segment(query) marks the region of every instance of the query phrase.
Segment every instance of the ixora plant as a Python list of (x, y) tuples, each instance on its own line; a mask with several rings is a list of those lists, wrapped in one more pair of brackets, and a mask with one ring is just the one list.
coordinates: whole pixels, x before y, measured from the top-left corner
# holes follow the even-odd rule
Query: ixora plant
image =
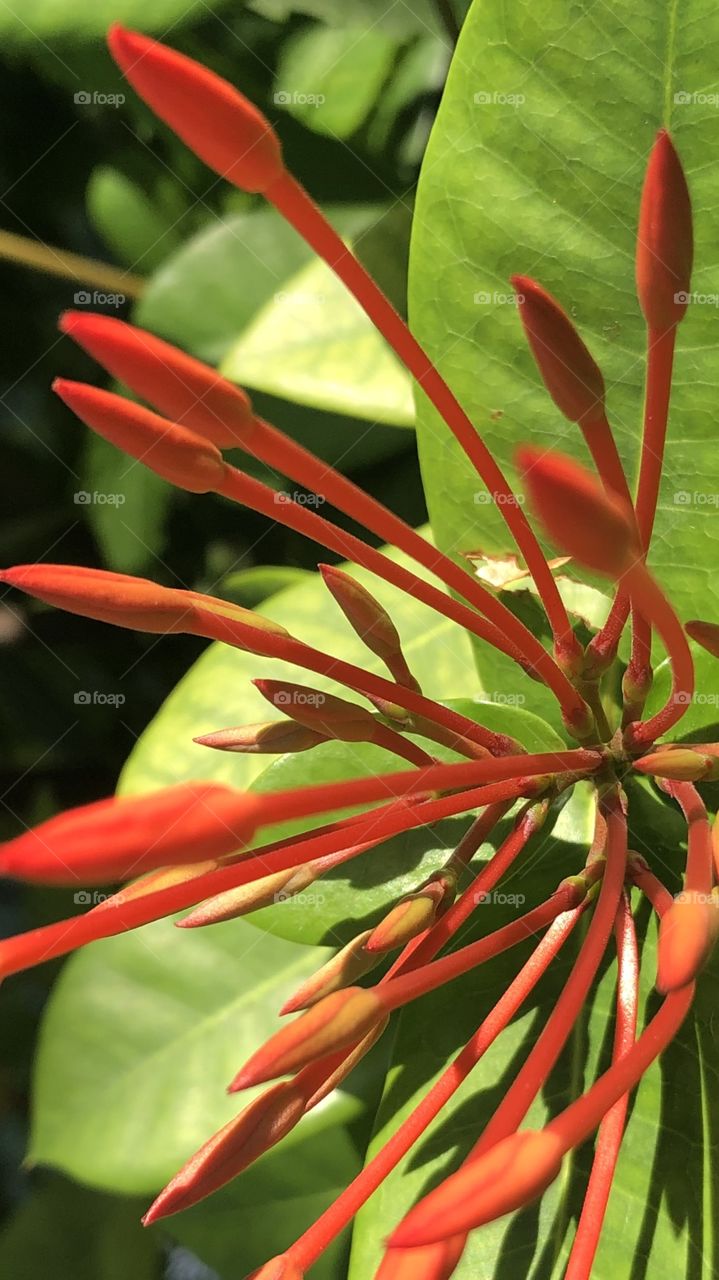
[[(3, 845), (0, 872), (27, 881), (63, 885), (124, 885), (86, 913), (0, 943), (3, 976), (191, 907), (183, 927), (211, 926), (301, 892), (323, 875), (399, 834), (465, 815), (464, 832), (444, 864), (307, 980), (281, 1010), (300, 1015), (275, 1033), (236, 1074), (231, 1092), (274, 1082), (195, 1153), (150, 1206), (147, 1223), (188, 1208), (229, 1181), (280, 1140), (342, 1080), (383, 1034), (393, 1012), (441, 988), (451, 1009), (453, 982), (515, 946), (527, 957), (455, 1058), (354, 1180), (298, 1240), (254, 1274), (266, 1280), (299, 1280), (418, 1141), (533, 994), (572, 936), (582, 935), (577, 957), (544, 1025), (467, 1158), (394, 1224), (378, 1274), (382, 1280), (445, 1280), (459, 1267), (469, 1234), (539, 1198), (558, 1176), (570, 1152), (594, 1139), (591, 1171), (565, 1274), (575, 1280), (591, 1274), (634, 1087), (682, 1027), (719, 926), (719, 849), (697, 784), (719, 778), (719, 743), (672, 741), (694, 694), (694, 663), (685, 633), (719, 657), (719, 626), (697, 621), (683, 624), (646, 566), (662, 473), (676, 333), (687, 309), (692, 261), (692, 209), (680, 160), (668, 134), (660, 131), (650, 156), (640, 206), (635, 278), (648, 336), (645, 422), (636, 495), (630, 491), (606, 414), (603, 374), (559, 303), (529, 277), (514, 277), (522, 323), (545, 386), (561, 413), (582, 431), (597, 476), (560, 454), (526, 445), (518, 458), (532, 508), (558, 551), (617, 585), (608, 619), (583, 643), (522, 504), (444, 379), (359, 262), (286, 168), (271, 125), (235, 89), (191, 60), (140, 35), (113, 27), (110, 49), (131, 85), (209, 166), (245, 191), (263, 194), (341, 278), (416, 379), (479, 474), (515, 540), (554, 637), (551, 652), (496, 592), (347, 480), (255, 414), (245, 393), (202, 364), (141, 329), (107, 317), (69, 313), (60, 327), (154, 410), (90, 386), (59, 380), (55, 390), (88, 426), (185, 491), (220, 495), (267, 515), (376, 575), (510, 659), (555, 696), (571, 746), (537, 752), (420, 690), (389, 614), (349, 572), (321, 565), (324, 582), (351, 627), (388, 671), (384, 677), (304, 643), (279, 625), (224, 600), (113, 573), (44, 563), (5, 570), (2, 581), (74, 613), (150, 633), (189, 632), (263, 657), (288, 660), (366, 697), (372, 709), (286, 680), (261, 679), (257, 688), (286, 718), (204, 735), (206, 747), (238, 753), (305, 753), (326, 742), (373, 743), (403, 762), (383, 773), (262, 793), (197, 780), (138, 797), (111, 798), (59, 816)], [(466, 945), (451, 945), (578, 783), (593, 787), (594, 837), (573, 874), (547, 883), (545, 899)], [(521, 1127), (562, 1053), (605, 961), (616, 955), (616, 1008), (610, 1060), (586, 1087), (542, 1129)], [(649, 859), (630, 848), (632, 784), (649, 775), (685, 821), (687, 850), (683, 890), (673, 897)], [(222, 447), (237, 447), (313, 491), (439, 579), (441, 588), (298, 502), (277, 502), (274, 491), (223, 459)], [(656, 1006), (639, 1030), (640, 963), (632, 894), (659, 919)], [(653, 633), (667, 654), (672, 683), (665, 704), (647, 715)], [(262, 828), (351, 808), (350, 815), (262, 844)], [(511, 810), (510, 829), (493, 856), (470, 872), (473, 856)], [(358, 982), (392, 952), (395, 958), (374, 986)], [(623, 669), (620, 712), (604, 693)], [(617, 654), (628, 623), (632, 648), (625, 669)]]

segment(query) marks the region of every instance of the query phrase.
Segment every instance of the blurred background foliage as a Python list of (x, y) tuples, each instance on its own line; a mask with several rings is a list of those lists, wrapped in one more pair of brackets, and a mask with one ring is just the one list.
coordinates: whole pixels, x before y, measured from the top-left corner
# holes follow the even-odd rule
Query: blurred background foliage
[[(425, 515), (412, 430), (411, 392), (401, 371), (330, 278), (262, 203), (225, 186), (198, 163), (125, 87), (104, 49), (103, 30), (115, 18), (163, 37), (241, 85), (277, 125), (289, 163), (402, 308), (414, 186), (465, 3), (457, 0), (250, 0), (199, 0), (17, 0), (0, 6), (2, 137), (0, 144), (0, 270), (6, 327), (0, 354), (3, 504), (0, 512), (3, 564), (47, 560), (105, 566), (218, 593), (252, 606), (315, 566), (315, 551), (292, 533), (210, 496), (199, 500), (177, 492), (82, 429), (49, 390), (56, 374), (99, 382), (99, 370), (56, 331), (57, 316), (68, 307), (86, 307), (139, 322), (248, 384), (260, 413), (326, 457), (416, 525)], [(202, 647), (192, 638), (156, 639), (106, 628), (7, 595), (0, 605), (3, 774), (0, 820), (4, 837), (63, 808), (110, 793), (133, 742)], [(21, 1280), (40, 1278), (209, 1280), (200, 1231), (195, 1253), (140, 1229), (138, 1203), (81, 1188), (47, 1171), (18, 1170), (26, 1144), (27, 1095), (37, 1024), (57, 965), (23, 975), (0, 992), (3, 1043), (0, 1077), (0, 1273)], [(0, 902), (0, 930), (13, 933), (72, 912), (71, 894), (4, 886)], [(360, 1154), (367, 1139), (359, 1118), (342, 1131)], [(77, 699), (82, 692), (123, 695), (122, 707)], [(352, 1163), (352, 1150), (336, 1151), (332, 1158)]]

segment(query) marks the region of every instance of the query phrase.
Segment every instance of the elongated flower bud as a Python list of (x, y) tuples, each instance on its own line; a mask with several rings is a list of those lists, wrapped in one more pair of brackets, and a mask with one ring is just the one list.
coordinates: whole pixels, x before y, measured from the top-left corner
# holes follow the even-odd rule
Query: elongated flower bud
[(565, 1147), (560, 1138), (549, 1130), (515, 1132), (492, 1147), (482, 1156), (469, 1161), (421, 1201), (407, 1216), (390, 1238), (390, 1247), (407, 1248), (427, 1245), (483, 1225), (528, 1204), (543, 1193), (559, 1174)]
[(130, 882), (114, 893), (102, 898), (92, 910), (96, 913), (106, 910), (115, 910), (120, 906), (179, 884), (183, 884), (218, 869), (221, 864), (220, 860), (215, 859), (194, 863), (163, 867), (158, 870), (145, 874), (138, 879)]
[(457, 879), (445, 877), (434, 881), (397, 903), (386, 916), (371, 932), (366, 945), (367, 951), (376, 955), (402, 947), (433, 924), (439, 907), (454, 895)]
[(219, 894), (201, 904), (176, 924), (181, 928), (197, 928), (237, 918), (264, 907), (288, 900), (314, 881), (315, 873), (311, 863), (275, 873)]
[(311, 975), (282, 1007), (280, 1013), (284, 1015), (310, 1008), (326, 996), (354, 984), (377, 963), (378, 956), (367, 953), (366, 944), (372, 930), (366, 930), (353, 939), (342, 948), (324, 965), (315, 974)]
[(719, 928), (719, 899), (715, 891), (711, 894), (685, 891), (676, 897), (673, 903), (661, 918), (659, 929), (656, 987), (663, 995), (686, 986), (693, 981), (706, 962), (714, 946)]
[(279, 141), (269, 122), (247, 99), (225, 80), (192, 59), (156, 41), (113, 24), (108, 35), (108, 44), (113, 57), (125, 76), (139, 94), (165, 123), (212, 169), (241, 189), (253, 193), (264, 192), (284, 171)]
[(194, 738), (194, 742), (214, 749), (245, 754), (281, 754), (302, 752), (328, 740), (328, 736), (295, 721), (281, 720), (228, 728)]
[(382, 1002), (374, 991), (353, 987), (328, 995), (289, 1025), (283, 1027), (253, 1055), (231, 1083), (230, 1091), (234, 1092), (299, 1069), (308, 1063), (353, 1043), (371, 1031), (384, 1016)]
[(546, 388), (563, 415), (571, 421), (587, 425), (604, 414), (605, 385), (602, 374), (570, 318), (552, 295), (527, 276), (515, 275), (510, 279), (519, 299), (519, 313), (528, 341)]
[(0, 875), (46, 884), (93, 885), (134, 877), (153, 868), (226, 856), (245, 845), (254, 832), (258, 798), (217, 784), (200, 782), (179, 784), (151, 794), (124, 798), (114, 797), (68, 811), (0, 846)]
[(669, 330), (683, 318), (688, 305), (693, 257), (693, 235), (691, 202), (681, 162), (668, 133), (662, 128), (658, 133), (649, 159), (641, 199), (637, 239), (636, 266), (637, 294), (649, 328), (658, 332)]
[(624, 505), (606, 493), (587, 471), (562, 454), (522, 447), (518, 452), (517, 457), (533, 505), (553, 541), (587, 567), (614, 578), (619, 577), (627, 566), (637, 555), (635, 530), (633, 522)]
[(142, 1219), (145, 1226), (188, 1208), (214, 1192), (234, 1178), (279, 1141), (294, 1127), (304, 1112), (305, 1096), (288, 1081), (274, 1086), (249, 1104), (242, 1112), (208, 1140), (187, 1162), (157, 1197)]
[(172, 484), (193, 493), (213, 492), (222, 486), (226, 471), (226, 465), (217, 447), (203, 437), (121, 396), (81, 383), (55, 378), (53, 389), (87, 426)]
[(642, 773), (664, 779), (690, 782), (715, 780), (719, 775), (719, 758), (702, 752), (700, 748), (696, 749), (682, 748), (664, 749), (660, 748), (634, 762), (634, 768)]
[(466, 1244), (466, 1236), (462, 1234), (422, 1248), (408, 1249), (387, 1249), (374, 1280), (450, 1280), (460, 1260)]
[(114, 377), (172, 421), (189, 428), (220, 447), (242, 446), (253, 431), (253, 410), (247, 395), (212, 368), (145, 330), (110, 316), (68, 311), (61, 316), (58, 328), (76, 342)]
[(281, 636), (288, 634), (283, 627), (257, 613), (196, 592), (163, 587), (149, 580), (103, 570), (88, 569), (80, 566), (40, 564), (23, 565), (0, 571), (0, 580), (54, 606), (76, 614), (130, 629), (164, 634), (174, 632), (207, 635), (208, 620), (227, 619), (251, 628)]
[(347, 573), (333, 566), (323, 564), (318, 566), (325, 583), (358, 636), (386, 665), (397, 682), (419, 691), (419, 685), (410, 672), (403, 654), (399, 634), (389, 614), (370, 592)]
[(376, 718), (365, 708), (359, 705), (309, 687), (291, 682), (271, 679), (258, 679), (253, 682), (261, 694), (275, 707), (293, 720), (330, 738), (339, 738), (346, 741), (364, 741), (373, 734), (377, 726)]
[(692, 639), (715, 657), (719, 657), (719, 625), (701, 621), (695, 620), (685, 623), (685, 630)]

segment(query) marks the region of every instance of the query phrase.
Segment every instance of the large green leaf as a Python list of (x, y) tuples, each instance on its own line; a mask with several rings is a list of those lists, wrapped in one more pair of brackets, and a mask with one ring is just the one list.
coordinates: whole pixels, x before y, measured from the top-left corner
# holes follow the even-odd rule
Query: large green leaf
[(284, 45), (275, 77), (274, 101), (312, 130), (334, 137), (344, 138), (352, 135), (364, 121), (372, 108), (397, 54), (398, 44), (378, 27), (350, 27), (339, 29), (314, 26), (300, 31)]
[[(646, 1074), (634, 1097), (598, 1255), (591, 1274), (598, 1280), (630, 1280), (638, 1275), (711, 1280), (715, 1245), (710, 1209), (701, 1227), (702, 1208), (716, 1191), (717, 1060), (712, 1038), (714, 968), (703, 976), (693, 1014), (663, 1059)], [(457, 1166), (491, 1116), (553, 1007), (576, 954), (577, 938), (438, 1118), (359, 1215), (354, 1231), (350, 1280), (373, 1274), (386, 1236), (415, 1200)], [(370, 1156), (385, 1142), (491, 1008), (527, 953), (502, 956), (453, 986), (450, 1018), (445, 991), (426, 998), (402, 1011)], [(473, 1233), (455, 1280), (498, 1280), (509, 1275), (558, 1280), (563, 1275), (591, 1158), (591, 1148), (581, 1150), (539, 1204)], [(605, 1068), (612, 1034), (615, 967), (606, 966), (564, 1054), (524, 1123), (524, 1128), (542, 1125)], [(633, 840), (675, 884), (679, 842), (668, 844), (682, 827), (677, 815), (644, 788), (637, 798), (641, 815), (632, 829)], [(581, 849), (557, 840), (556, 830), (502, 882), (506, 892), (524, 895), (527, 906), (546, 894), (550, 879), (577, 864)], [(656, 1011), (658, 999), (653, 989), (656, 936), (644, 905), (636, 911), (642, 946), (642, 1021)], [(512, 909), (492, 904), (492, 918), (474, 925), (486, 931), (503, 923)]]
[(179, 931), (168, 919), (94, 945), (70, 960), (55, 988), (43, 1023), (36, 1066), (30, 1159), (53, 1166), (95, 1187), (133, 1193), (155, 1192), (202, 1141), (239, 1111), (241, 1101), (226, 1094), (226, 1086), (247, 1055), (276, 1027), (276, 1011), (283, 999), (322, 961), (324, 953), (268, 937), (240, 920), (199, 931)]
[[(522, 439), (587, 458), (578, 430), (563, 420), (545, 393), (524, 342), (508, 279), (512, 271), (533, 274), (569, 308), (607, 377), (609, 415), (631, 476), (636, 471), (642, 400), (644, 331), (634, 290), (633, 261), (639, 192), (654, 133), (661, 124), (670, 125), (687, 171), (696, 217), (696, 300), (680, 329), (666, 468), (651, 560), (682, 613), (714, 617), (719, 611), (712, 518), (719, 491), (719, 457), (715, 445), (717, 307), (713, 306), (713, 260), (719, 229), (715, 156), (719, 151), (719, 116), (714, 105), (719, 18), (713, 6), (694, 0), (678, 9), (642, 0), (629, 13), (619, 0), (596, 6), (584, 0), (571, 7), (521, 2), (511, 7), (487, 0), (474, 4), (464, 26), (422, 172), (412, 248), (411, 309), (413, 328), (439, 365), (485, 439), (511, 473), (513, 448)], [(473, 497), (482, 487), (445, 427), (423, 401), (419, 405), (421, 459), (433, 524), (439, 543), (455, 552), (472, 547), (507, 550), (509, 540), (497, 510)]]
[(347, 290), (324, 263), (312, 262), (285, 284), (255, 318), (223, 360), (221, 372), (236, 382), (304, 404), (396, 426), (414, 426), (414, 410), (411, 382), (404, 369)]

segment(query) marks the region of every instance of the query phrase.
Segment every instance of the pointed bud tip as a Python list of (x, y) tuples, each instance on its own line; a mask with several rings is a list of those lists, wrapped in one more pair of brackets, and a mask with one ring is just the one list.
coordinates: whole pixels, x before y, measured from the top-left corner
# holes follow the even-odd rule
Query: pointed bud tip
[(690, 195), (679, 155), (667, 130), (662, 128), (657, 133), (647, 165), (640, 205), (636, 257), (636, 280), (638, 297), (648, 326), (656, 332), (666, 331), (680, 322), (687, 310), (693, 260), (693, 223)]
[(253, 193), (265, 192), (285, 173), (279, 141), (267, 119), (232, 85), (194, 60), (157, 41), (115, 23), (109, 29), (107, 40), (113, 58), (135, 90), (167, 125), (212, 169), (241, 189)]

